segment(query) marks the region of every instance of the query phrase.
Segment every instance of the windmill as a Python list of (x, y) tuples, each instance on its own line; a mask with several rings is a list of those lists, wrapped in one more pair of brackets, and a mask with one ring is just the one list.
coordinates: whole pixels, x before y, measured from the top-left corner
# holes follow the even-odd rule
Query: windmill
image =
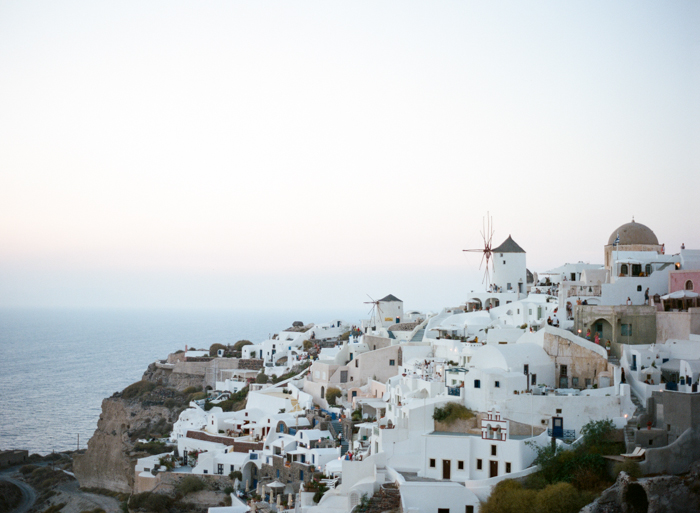
[(381, 309), (380, 304), (379, 306), (380, 301), (374, 300), (371, 296), (367, 295), (371, 301), (369, 302), (363, 302), (366, 304), (371, 304), (372, 306), (368, 314), (368, 315), (372, 314), (370, 318), (373, 322), (374, 327), (376, 327), (378, 318), (381, 324)]
[(486, 219), (482, 219), (482, 228), (481, 233), (483, 240), (484, 247), (481, 249), (467, 249), (462, 251), (467, 252), (473, 252), (482, 253), (482, 257), (479, 269), (483, 266), (485, 260), (486, 264), (482, 283), (490, 284), (489, 262), (493, 266), (493, 262), (491, 261), (492, 255), (492, 240), (494, 232), (492, 224), (492, 218), (487, 211), (487, 215)]

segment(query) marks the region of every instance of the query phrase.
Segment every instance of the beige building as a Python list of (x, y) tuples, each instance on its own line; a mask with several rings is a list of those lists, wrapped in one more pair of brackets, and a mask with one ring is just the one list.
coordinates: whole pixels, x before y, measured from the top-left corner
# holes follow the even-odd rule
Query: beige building
[(574, 328), (576, 333), (585, 338), (589, 329), (591, 333), (591, 342), (595, 337), (595, 333), (599, 334), (601, 344), (604, 348), (607, 340), (611, 341), (611, 353), (619, 357), (622, 353), (620, 344), (654, 344), (657, 339), (656, 316), (656, 309), (652, 306), (637, 305), (633, 306), (622, 305), (610, 306), (577, 305), (574, 312), (575, 316)]

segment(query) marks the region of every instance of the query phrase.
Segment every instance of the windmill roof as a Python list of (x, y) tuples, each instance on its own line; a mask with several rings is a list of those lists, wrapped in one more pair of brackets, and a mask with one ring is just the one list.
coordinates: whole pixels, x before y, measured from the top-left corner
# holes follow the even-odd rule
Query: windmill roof
[(526, 253), (524, 249), (523, 249), (512, 239), (510, 235), (501, 245), (496, 248), (492, 249), (492, 252), (497, 253)]
[(381, 302), (402, 302), (402, 300), (398, 299), (398, 298), (391, 294), (390, 294), (385, 297), (379, 300)]

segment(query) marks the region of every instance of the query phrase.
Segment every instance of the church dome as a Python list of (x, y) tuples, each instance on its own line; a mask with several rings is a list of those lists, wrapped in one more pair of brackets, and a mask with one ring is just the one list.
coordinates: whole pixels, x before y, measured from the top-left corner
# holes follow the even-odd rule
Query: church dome
[(646, 226), (633, 220), (632, 222), (623, 225), (616, 229), (609, 237), (608, 245), (613, 245), (619, 233), (620, 245), (659, 245), (658, 239), (652, 230)]

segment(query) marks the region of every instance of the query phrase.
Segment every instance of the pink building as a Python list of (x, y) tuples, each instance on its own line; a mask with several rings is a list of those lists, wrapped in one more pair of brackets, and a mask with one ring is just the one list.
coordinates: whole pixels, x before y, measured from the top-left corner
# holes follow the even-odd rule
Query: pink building
[(700, 294), (700, 270), (677, 270), (669, 272), (669, 293), (684, 290), (692, 291)]

